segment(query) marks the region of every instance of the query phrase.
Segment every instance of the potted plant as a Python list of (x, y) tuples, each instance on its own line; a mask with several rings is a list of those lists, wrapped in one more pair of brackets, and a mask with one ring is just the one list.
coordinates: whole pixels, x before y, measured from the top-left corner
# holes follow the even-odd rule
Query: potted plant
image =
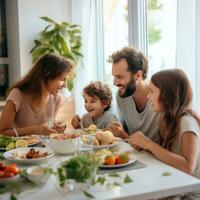
[[(81, 45), (82, 47), (81, 38), (81, 33), (80, 26), (66, 22), (58, 23), (53, 20), (50, 18), (45, 16), (40, 18), (48, 23), (48, 24), (39, 34), (38, 38), (34, 40), (35, 45), (30, 52), (31, 52), (33, 61), (34, 64), (42, 55), (49, 53), (55, 53), (68, 59), (72, 60), (75, 64), (76, 65), (77, 63), (83, 56), (81, 52)], [(69, 91), (71, 91), (73, 87), (73, 79), (76, 75), (74, 73), (69, 80), (67, 82), (67, 87)]]

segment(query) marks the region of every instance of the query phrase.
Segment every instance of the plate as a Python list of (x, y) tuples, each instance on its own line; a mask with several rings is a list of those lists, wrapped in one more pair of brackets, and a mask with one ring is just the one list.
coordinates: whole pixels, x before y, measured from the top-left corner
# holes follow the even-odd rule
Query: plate
[[(39, 136), (35, 135), (30, 135), (32, 136), (26, 136), (16, 137), (16, 139), (19, 139), (17, 140), (22, 139), (23, 139), (27, 140), (28, 144), (28, 147), (32, 146), (41, 142), (41, 138)], [(0, 147), (0, 151), (6, 151), (6, 148), (4, 147)]]
[(117, 140), (115, 143), (107, 145), (105, 145), (93, 146), (93, 149), (96, 150), (102, 149), (105, 148), (112, 148), (118, 145), (119, 143)]
[(85, 129), (76, 129), (68, 130), (67, 129), (66, 134), (68, 133), (73, 134), (83, 134), (92, 135), (96, 135), (94, 134), (102, 129), (98, 129), (95, 131), (91, 131), (89, 134), (89, 129), (87, 128), (83, 128)]
[(108, 165), (101, 165), (100, 168), (109, 169), (115, 168), (119, 168), (127, 166), (133, 163), (137, 160), (136, 156), (132, 155), (130, 155), (130, 159), (129, 162), (122, 164)]
[(0, 186), (2, 186), (6, 185), (11, 182), (16, 181), (20, 178), (20, 175), (18, 174), (12, 177), (4, 178), (0, 178)]
[(36, 135), (31, 135), (29, 136), (24, 136), (16, 138), (18, 139), (23, 139), (27, 140), (28, 144), (28, 146), (32, 146), (41, 142), (41, 140), (40, 136)]
[(8, 151), (3, 154), (4, 158), (9, 159), (7, 160), (13, 161), (20, 164), (30, 165), (34, 164), (38, 164), (45, 161), (49, 158), (53, 156), (54, 154), (54, 152), (48, 148), (33, 147), (37, 151), (43, 152), (47, 152), (48, 153), (47, 156), (38, 158), (30, 159), (25, 158), (21, 158), (21, 156), (25, 155), (31, 148), (32, 147), (28, 147), (26, 148), (21, 148), (13, 149)]

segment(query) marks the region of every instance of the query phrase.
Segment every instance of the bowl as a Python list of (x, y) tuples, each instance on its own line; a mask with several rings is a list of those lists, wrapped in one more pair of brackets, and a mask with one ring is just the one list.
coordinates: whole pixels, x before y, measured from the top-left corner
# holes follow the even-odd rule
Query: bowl
[(0, 186), (2, 186), (6, 185), (11, 182), (16, 181), (20, 178), (20, 176), (18, 173), (17, 175), (10, 177), (4, 178), (0, 178)]
[(55, 153), (60, 154), (71, 154), (77, 151), (78, 150), (79, 138), (67, 139), (58, 139), (50, 137), (50, 145), (52, 149), (53, 149)]
[(33, 166), (33, 167), (28, 168), (26, 172), (27, 172), (27, 177), (30, 181), (35, 183), (36, 184), (42, 184), (46, 182), (47, 182), (47, 181), (50, 176), (50, 169), (46, 167), (37, 166)]

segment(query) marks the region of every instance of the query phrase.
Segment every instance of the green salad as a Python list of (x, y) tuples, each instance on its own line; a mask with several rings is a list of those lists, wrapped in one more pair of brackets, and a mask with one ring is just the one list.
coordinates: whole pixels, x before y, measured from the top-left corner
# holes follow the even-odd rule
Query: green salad
[(16, 139), (17, 138), (6, 136), (0, 135), (0, 148), (3, 148), (7, 149), (12, 146), (14, 146)]
[(90, 157), (86, 155), (80, 155), (72, 157), (70, 160), (68, 160), (63, 162), (61, 166), (58, 170), (58, 176), (60, 183), (61, 186), (63, 186), (65, 182), (65, 180), (69, 179), (73, 179), (77, 182), (82, 182), (82, 183), (86, 182), (91, 179), (96, 175), (96, 171), (99, 165), (99, 162)]

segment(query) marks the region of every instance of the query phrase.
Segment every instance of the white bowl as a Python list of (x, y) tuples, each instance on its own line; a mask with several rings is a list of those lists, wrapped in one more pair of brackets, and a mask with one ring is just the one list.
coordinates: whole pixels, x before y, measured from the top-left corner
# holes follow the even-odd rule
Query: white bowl
[(45, 167), (38, 166), (35, 166), (28, 168), (26, 172), (27, 172), (27, 178), (31, 181), (37, 184), (41, 184), (46, 182), (48, 179), (50, 175), (49, 169)]
[(60, 139), (51, 138), (50, 136), (50, 145), (52, 149), (53, 149), (55, 153), (62, 154), (71, 154), (77, 151), (78, 149), (78, 142), (79, 138), (68, 139), (58, 140)]
[(17, 181), (20, 177), (20, 175), (18, 174), (12, 177), (4, 178), (0, 178), (0, 186), (2, 186), (14, 181)]

